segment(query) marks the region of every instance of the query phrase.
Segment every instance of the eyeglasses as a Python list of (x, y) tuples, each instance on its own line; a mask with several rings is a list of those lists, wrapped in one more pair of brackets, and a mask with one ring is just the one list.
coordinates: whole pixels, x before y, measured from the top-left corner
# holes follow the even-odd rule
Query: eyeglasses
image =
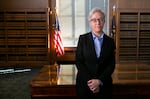
[(95, 23), (98, 22), (104, 22), (104, 19), (103, 18), (99, 18), (99, 19), (94, 18), (89, 21), (91, 21)]

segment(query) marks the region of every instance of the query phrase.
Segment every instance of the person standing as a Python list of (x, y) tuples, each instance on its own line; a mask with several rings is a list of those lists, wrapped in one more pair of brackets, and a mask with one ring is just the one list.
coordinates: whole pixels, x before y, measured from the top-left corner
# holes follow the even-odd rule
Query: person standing
[(80, 99), (111, 99), (112, 91), (112, 78), (111, 76), (115, 68), (115, 44), (113, 39), (108, 36), (103, 32), (103, 28), (105, 21), (105, 16), (104, 12), (102, 12), (100, 8), (94, 8), (90, 11), (88, 20), (91, 28), (91, 32), (86, 33), (79, 36), (79, 39), (76, 52), (76, 63), (77, 71), (76, 84), (77, 98)]

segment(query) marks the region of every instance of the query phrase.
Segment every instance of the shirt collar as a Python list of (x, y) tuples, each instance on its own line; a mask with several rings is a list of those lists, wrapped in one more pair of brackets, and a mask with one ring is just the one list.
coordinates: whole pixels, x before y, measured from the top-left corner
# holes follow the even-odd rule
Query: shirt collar
[[(94, 34), (92, 31), (92, 33), (93, 39), (97, 38)], [(98, 38), (103, 38), (104, 34), (104, 32), (102, 32), (101, 36)]]

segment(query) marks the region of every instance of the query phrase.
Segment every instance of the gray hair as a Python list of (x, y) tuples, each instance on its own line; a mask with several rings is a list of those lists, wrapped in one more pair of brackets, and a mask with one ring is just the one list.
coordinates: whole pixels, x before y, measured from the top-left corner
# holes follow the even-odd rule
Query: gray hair
[(89, 22), (91, 17), (94, 13), (96, 13), (97, 12), (102, 14), (102, 16), (104, 19), (105, 21), (105, 14), (104, 13), (100, 8), (96, 7), (97, 8), (93, 8), (90, 12), (88, 18)]

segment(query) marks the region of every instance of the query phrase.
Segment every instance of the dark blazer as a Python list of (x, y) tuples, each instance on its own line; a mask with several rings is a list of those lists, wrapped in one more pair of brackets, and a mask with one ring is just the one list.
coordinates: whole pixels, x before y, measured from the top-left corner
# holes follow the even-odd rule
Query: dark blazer
[[(82, 98), (85, 98), (90, 93), (92, 94), (90, 90), (87, 85), (87, 81), (94, 78), (99, 79), (103, 82), (103, 86), (102, 84), (100, 91), (101, 89), (100, 94), (104, 92), (104, 94), (110, 92), (111, 90), (112, 80), (111, 76), (114, 70), (115, 66), (115, 44), (113, 39), (109, 37), (105, 34), (104, 34), (102, 47), (101, 50), (100, 58), (97, 58), (95, 49), (94, 44), (93, 37), (91, 32), (87, 33), (82, 35), (80, 35), (77, 47), (76, 56), (76, 66), (78, 71), (77, 74), (76, 82), (77, 92), (77, 96), (82, 96)], [(102, 91), (105, 90), (107, 91)]]

